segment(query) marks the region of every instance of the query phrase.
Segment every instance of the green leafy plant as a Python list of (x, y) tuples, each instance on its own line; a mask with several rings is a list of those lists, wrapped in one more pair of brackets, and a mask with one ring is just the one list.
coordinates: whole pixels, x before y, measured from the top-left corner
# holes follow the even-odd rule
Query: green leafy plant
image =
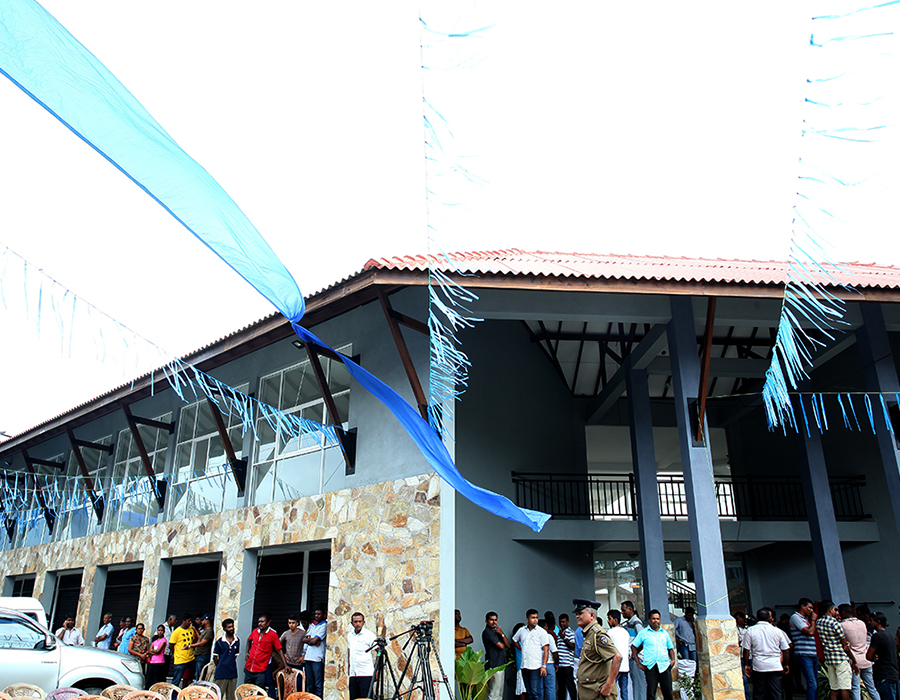
[(676, 680), (676, 684), (681, 696), (682, 700), (702, 700), (702, 682), (699, 664), (695, 670), (694, 674), (679, 673)]
[(482, 653), (467, 647), (455, 661), (455, 674), (458, 686), (460, 700), (481, 700), (485, 697), (488, 680), (495, 674), (504, 670), (508, 664), (485, 670), (485, 664)]

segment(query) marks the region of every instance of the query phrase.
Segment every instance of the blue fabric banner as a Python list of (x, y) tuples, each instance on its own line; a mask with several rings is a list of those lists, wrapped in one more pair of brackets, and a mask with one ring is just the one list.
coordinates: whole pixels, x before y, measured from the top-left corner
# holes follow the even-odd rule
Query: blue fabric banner
[(39, 4), (30, 0), (4, 0), (0, 5), (0, 71), (133, 181), (262, 294), (288, 319), (299, 322), (304, 313), (304, 300), (296, 282), (274, 252), (239, 207), (208, 172), (184, 152), (118, 79)]
[[(304, 301), (296, 281), (255, 227), (210, 174), (185, 153), (120, 82), (56, 20), (33, 0), (4, 0), (0, 5), (0, 71), (145, 191), (266, 298), (290, 321), (299, 338), (331, 350), (328, 346), (298, 324), (304, 313)], [(551, 516), (517, 507), (509, 499), (471, 484), (458, 471), (437, 432), (394, 390), (346, 357), (342, 359), (349, 372), (361, 385), (382, 401), (401, 423), (431, 466), (449, 485), (477, 505), (501, 517), (520, 522), (538, 532)]]

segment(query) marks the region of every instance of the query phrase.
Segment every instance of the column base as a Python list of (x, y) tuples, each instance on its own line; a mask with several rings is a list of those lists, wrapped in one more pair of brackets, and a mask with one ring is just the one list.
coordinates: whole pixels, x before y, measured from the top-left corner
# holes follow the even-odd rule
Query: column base
[(698, 619), (696, 623), (697, 635), (698, 671), (701, 675), (702, 682), (703, 700), (745, 700), (736, 623), (732, 617), (725, 619)]

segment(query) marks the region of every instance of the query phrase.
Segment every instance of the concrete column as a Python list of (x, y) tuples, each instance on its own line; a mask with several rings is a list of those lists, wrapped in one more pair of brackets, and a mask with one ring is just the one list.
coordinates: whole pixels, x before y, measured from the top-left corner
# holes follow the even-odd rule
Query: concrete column
[[(697, 444), (692, 433), (691, 411), (696, 409), (700, 370), (695, 322), (690, 297), (671, 297), (672, 318), (667, 331), (671, 361), (676, 414), (688, 512), (692, 559), (698, 603), (697, 636), (698, 663), (704, 700), (732, 700), (744, 696), (736, 625), (730, 614), (726, 576), (709, 440)], [(708, 426), (704, 424), (703, 434), (708, 436)]]
[(40, 594), (35, 594), (39, 599), (45, 611), (49, 625), (52, 624), (53, 611), (57, 580), (57, 572), (53, 571), (46, 571), (42, 582), (39, 581), (39, 573), (35, 586), (35, 591), (38, 591), (38, 583), (41, 583), (40, 590)]
[[(883, 316), (881, 305), (872, 303), (860, 303), (864, 325), (857, 331), (858, 345), (860, 352), (862, 364), (865, 369), (866, 386), (869, 391), (894, 394), (900, 391), (900, 387)], [(898, 450), (898, 436), (893, 434), (887, 425), (881, 407), (874, 404), (873, 415), (876, 425), (876, 435), (885, 473), (888, 490), (897, 529), (900, 534), (900, 450)], [(887, 405), (892, 408), (896, 406), (896, 397), (886, 398)]]
[[(690, 297), (673, 297), (671, 302), (673, 316), (668, 329), (677, 422), (688, 512), (692, 559), (698, 602), (698, 617), (729, 618), (730, 614), (724, 560), (713, 473), (712, 458), (708, 440), (703, 443), (695, 443), (689, 412), (696, 409), (691, 404), (696, 401), (699, 384), (700, 370), (694, 316)], [(708, 435), (708, 428), (704, 423), (704, 435)]]
[(635, 483), (640, 549), (640, 559), (644, 590), (644, 610), (648, 611), (655, 608), (664, 611), (668, 611), (668, 601), (664, 545), (660, 514), (656, 464), (648, 383), (646, 370), (630, 369), (626, 376), (632, 454)]
[[(258, 550), (245, 549), (243, 553), (243, 561), (241, 569), (239, 611), (236, 617), (236, 634), (246, 640), (256, 625), (253, 618), (254, 604), (256, 593), (256, 582), (258, 562)], [(239, 661), (239, 668), (242, 669), (246, 656), (245, 644), (241, 644), (241, 657)]]
[(181, 611), (171, 611), (167, 609), (171, 583), (172, 563), (172, 559), (159, 559), (158, 567), (156, 572), (155, 597), (153, 605), (153, 630), (157, 625), (166, 623), (169, 612), (175, 612), (178, 617), (177, 623), (181, 623)]
[(5, 576), (3, 580), (2, 589), (0, 593), (3, 597), (11, 597), (14, 589), (15, 581), (13, 576)]
[(830, 599), (838, 604), (851, 601), (846, 577), (823, 449), (820, 434), (812, 428), (808, 436), (804, 431), (800, 438), (800, 468), (811, 538), (819, 585), (821, 599)]
[(86, 611), (84, 605), (79, 606), (79, 618), (84, 620), (84, 626), (82, 630), (87, 645), (91, 645), (101, 625), (103, 612), (102, 608), (105, 592), (107, 576), (107, 567), (86, 565), (84, 569), (81, 595), (83, 603), (87, 604)]

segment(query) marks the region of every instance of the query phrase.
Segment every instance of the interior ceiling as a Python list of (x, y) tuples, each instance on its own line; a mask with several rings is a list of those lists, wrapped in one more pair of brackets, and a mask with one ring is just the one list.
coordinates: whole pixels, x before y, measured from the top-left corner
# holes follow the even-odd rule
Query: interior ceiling
[[(650, 331), (652, 325), (645, 323), (621, 323), (586, 321), (530, 321), (524, 321), (533, 343), (537, 343), (548, 360), (554, 367), (574, 397), (591, 398), (598, 396), (632, 350)], [(715, 325), (713, 332), (708, 396), (741, 394), (764, 376), (773, 352), (776, 328), (764, 326)], [(655, 398), (671, 397), (671, 376), (667, 350), (663, 349), (648, 367), (650, 395)], [(702, 346), (703, 334), (697, 337), (698, 349)]]

